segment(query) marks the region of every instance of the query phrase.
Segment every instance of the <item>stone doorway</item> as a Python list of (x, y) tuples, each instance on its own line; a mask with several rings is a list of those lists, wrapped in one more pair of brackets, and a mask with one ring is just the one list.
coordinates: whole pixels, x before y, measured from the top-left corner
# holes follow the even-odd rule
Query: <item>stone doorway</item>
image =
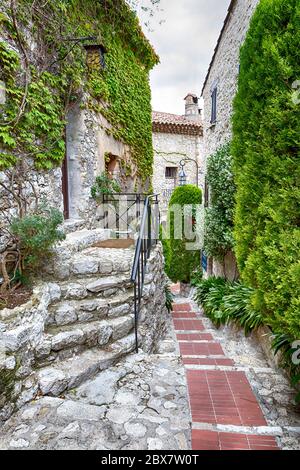
[(120, 169), (119, 168), (119, 157), (115, 155), (111, 154), (107, 154), (105, 158), (105, 170), (107, 174), (111, 179), (115, 179), (118, 178)]

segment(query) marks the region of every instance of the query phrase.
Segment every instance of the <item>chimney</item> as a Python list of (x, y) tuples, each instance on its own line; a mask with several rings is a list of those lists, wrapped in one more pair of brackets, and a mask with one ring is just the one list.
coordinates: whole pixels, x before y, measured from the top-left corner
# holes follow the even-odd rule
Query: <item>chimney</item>
[(189, 93), (185, 98), (185, 118), (192, 121), (201, 121), (201, 111), (199, 107), (199, 100), (197, 96), (195, 94)]

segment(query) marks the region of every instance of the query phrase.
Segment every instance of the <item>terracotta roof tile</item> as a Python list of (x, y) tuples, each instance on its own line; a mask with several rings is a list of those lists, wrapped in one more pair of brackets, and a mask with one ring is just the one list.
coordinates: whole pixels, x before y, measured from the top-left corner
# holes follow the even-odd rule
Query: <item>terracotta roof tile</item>
[(201, 135), (203, 127), (200, 119), (199, 122), (187, 119), (185, 116), (168, 113), (160, 112), (153, 111), (152, 115), (152, 119), (153, 127), (154, 132), (166, 132), (182, 134)]

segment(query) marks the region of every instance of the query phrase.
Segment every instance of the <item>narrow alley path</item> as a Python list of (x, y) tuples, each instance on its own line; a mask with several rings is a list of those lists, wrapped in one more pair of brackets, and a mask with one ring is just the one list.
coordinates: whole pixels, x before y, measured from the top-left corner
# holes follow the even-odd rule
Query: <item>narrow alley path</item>
[[(186, 373), (192, 419), (192, 450), (279, 450), (279, 448), (299, 448), (300, 428), (296, 426), (299, 416), (295, 415), (292, 410), (288, 411), (289, 404), (284, 410), (282, 402), (279, 414), (274, 417), (274, 409), (266, 407), (264, 411), (259, 401), (253, 390), (256, 376), (256, 387), (262, 397), (267, 395), (265, 388), (264, 379), (268, 376), (270, 391), (274, 390), (274, 396), (280, 386), (284, 393), (289, 390), (287, 382), (278, 371), (272, 370), (260, 355), (260, 351), (247, 351), (250, 347), (251, 340), (245, 338), (241, 340), (244, 357), (238, 349), (239, 337), (235, 338), (232, 355), (225, 354), (224, 347), (227, 339), (232, 348), (232, 339), (226, 337), (226, 332), (215, 329), (211, 322), (200, 312), (193, 303), (183, 299), (178, 299), (174, 305), (173, 320)], [(247, 363), (247, 356), (250, 352), (253, 362)], [(249, 380), (249, 373), (253, 380)], [(283, 395), (281, 400), (286, 400)]]

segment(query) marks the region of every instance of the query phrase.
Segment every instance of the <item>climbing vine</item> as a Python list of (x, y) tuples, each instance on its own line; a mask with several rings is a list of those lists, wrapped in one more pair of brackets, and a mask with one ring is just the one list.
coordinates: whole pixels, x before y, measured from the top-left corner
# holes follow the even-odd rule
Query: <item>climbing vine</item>
[(233, 249), (234, 242), (233, 237), (233, 217), (235, 198), (235, 193), (236, 189), (233, 178), (232, 169), (232, 160), (230, 150), (230, 144), (226, 144), (218, 149), (214, 154), (209, 157), (207, 169), (207, 180), (210, 190), (210, 207), (206, 210), (205, 233), (205, 252), (207, 255), (215, 258), (222, 262), (226, 254)]
[[(33, 158), (37, 169), (49, 169), (62, 163), (65, 153), (65, 116), (72, 103), (79, 101), (94, 111), (102, 113), (112, 126), (107, 132), (131, 147), (132, 158), (138, 169), (139, 176), (144, 180), (151, 176), (153, 156), (151, 132), (151, 116), (149, 70), (158, 62), (158, 58), (140, 28), (137, 17), (124, 0), (104, 0), (96, 2), (89, 0), (48, 0), (42, 5), (34, 0), (13, 0), (4, 2), (0, 12), (0, 80), (5, 84), (6, 102), (3, 107), (0, 125), (0, 170), (10, 167), (23, 157)], [(73, 39), (82, 37), (94, 37), (103, 42), (107, 51), (105, 70), (88, 72), (85, 62), (86, 55), (82, 42)]]

